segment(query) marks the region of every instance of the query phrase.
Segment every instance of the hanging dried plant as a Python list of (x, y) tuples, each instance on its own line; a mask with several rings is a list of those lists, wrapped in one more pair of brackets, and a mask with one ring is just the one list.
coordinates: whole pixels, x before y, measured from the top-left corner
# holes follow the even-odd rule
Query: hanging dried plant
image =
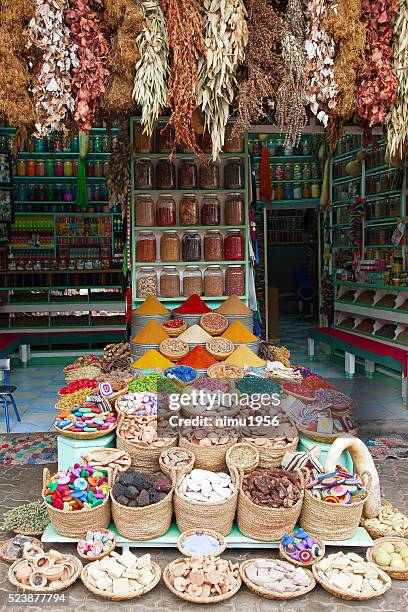
[(105, 90), (105, 80), (109, 73), (106, 68), (109, 46), (104, 34), (101, 30), (101, 15), (103, 7), (103, 0), (69, 0), (70, 8), (66, 14), (66, 21), (70, 27), (73, 41), (78, 47), (79, 66), (73, 69), (73, 92), (75, 96), (75, 119), (81, 131), (88, 132), (92, 126), (95, 114)]
[(265, 107), (273, 108), (276, 97), (276, 93), (283, 75), (283, 64), (281, 56), (277, 52), (277, 46), (282, 35), (283, 27), (282, 18), (273, 7), (268, 0), (247, 0), (249, 37), (245, 55), (246, 77), (239, 85), (237, 100), (237, 118), (233, 131), (233, 136), (237, 136), (242, 133), (249, 130), (250, 124), (268, 116)]
[(397, 94), (398, 84), (397, 78), (392, 65), (392, 49), (391, 42), (393, 31), (392, 24), (394, 16), (398, 8), (398, 0), (363, 0), (362, 4), (364, 21), (367, 27), (367, 35), (365, 53), (365, 64), (361, 83), (358, 94), (358, 115), (363, 121), (365, 127), (369, 129), (376, 124), (383, 124), (388, 111)]
[(403, 160), (406, 156), (408, 152), (408, 49), (407, 41), (408, 39), (408, 0), (399, 0), (399, 12), (395, 18), (393, 30), (394, 34), (393, 53), (393, 64), (398, 80), (398, 96), (392, 105), (386, 119), (386, 129), (387, 157), (391, 160)]
[(165, 18), (161, 9), (159, 0), (140, 0), (143, 13), (142, 30), (136, 41), (139, 47), (140, 58), (136, 64), (133, 92), (133, 98), (135, 102), (141, 109), (142, 114), (141, 121), (145, 132), (150, 138), (153, 132), (154, 125), (166, 103), (167, 95), (167, 80), (169, 71), (168, 62), (168, 42)]
[(168, 103), (171, 109), (170, 124), (174, 125), (175, 131), (175, 144), (182, 144), (202, 159), (205, 159), (197, 143), (193, 127), (193, 112), (196, 105), (197, 64), (200, 55), (206, 52), (203, 34), (203, 20), (201, 15), (199, 2), (195, 0), (162, 0), (162, 6), (167, 18), (167, 27), (169, 46), (171, 52), (170, 75), (168, 86)]
[(304, 46), (304, 40), (305, 26), (302, 8), (301, 0), (289, 0), (285, 17), (285, 25), (281, 43), (282, 47), (282, 57), (284, 64), (284, 76), (277, 93), (276, 112), (277, 122), (282, 132), (285, 132), (285, 143), (290, 143), (296, 146), (300, 139), (301, 131), (307, 120), (305, 108), (306, 100), (306, 56)]
[(213, 161), (217, 160), (224, 144), (225, 130), (230, 112), (230, 106), (233, 101), (237, 84), (236, 75), (238, 67), (245, 59), (245, 47), (248, 41), (248, 30), (246, 20), (246, 10), (242, 0), (204, 0), (205, 42), (207, 50), (206, 55), (200, 58), (198, 64), (197, 89), (197, 102), (205, 115), (205, 127), (210, 133), (212, 144), (212, 153)]
[(338, 90), (335, 79), (333, 66), (334, 64), (335, 46), (333, 38), (326, 32), (322, 24), (327, 8), (326, 0), (310, 0), (307, 5), (306, 15), (307, 19), (307, 27), (305, 45), (307, 56), (307, 84), (306, 95), (311, 111), (326, 128), (328, 121), (328, 112), (335, 107)]
[(53, 130), (60, 131), (65, 131), (67, 114), (73, 112), (75, 103), (71, 93), (72, 80), (71, 71), (73, 67), (78, 67), (77, 46), (70, 40), (70, 29), (65, 25), (64, 15), (68, 5), (67, 0), (36, 0), (35, 13), (28, 26), (29, 47), (35, 47), (41, 54), (41, 60), (39, 68), (34, 76), (32, 86), (36, 116), (36, 135), (40, 137), (47, 135)]
[(124, 122), (121, 126), (119, 134), (118, 143), (115, 149), (113, 150), (109, 160), (109, 167), (107, 177), (107, 187), (109, 191), (109, 202), (113, 206), (120, 202), (122, 211), (122, 218), (125, 218), (127, 205), (130, 197), (131, 171), (130, 167), (131, 151), (129, 137), (128, 123)]
[(334, 74), (338, 92), (335, 108), (331, 109), (327, 133), (329, 144), (333, 150), (343, 130), (343, 124), (352, 118), (356, 111), (357, 105), (357, 80), (362, 61), (365, 42), (365, 26), (360, 20), (362, 12), (361, 5), (361, 0), (332, 0), (323, 21), (323, 27), (330, 36), (334, 39), (337, 50), (334, 63)]
[(133, 0), (105, 0), (105, 12), (104, 19), (105, 25), (109, 31), (111, 43), (111, 48), (109, 52), (107, 67), (110, 74), (106, 84), (106, 89), (102, 104), (105, 110), (110, 114), (122, 116), (133, 108), (132, 94), (135, 71), (135, 65), (140, 56), (136, 37), (141, 30), (141, 13), (138, 3)]
[(30, 78), (31, 78), (26, 54), (26, 38), (23, 33), (34, 13), (35, 7), (34, 0), (0, 0), (0, 112), (9, 124), (18, 128), (26, 128), (34, 124), (35, 119), (34, 106), (29, 92)]

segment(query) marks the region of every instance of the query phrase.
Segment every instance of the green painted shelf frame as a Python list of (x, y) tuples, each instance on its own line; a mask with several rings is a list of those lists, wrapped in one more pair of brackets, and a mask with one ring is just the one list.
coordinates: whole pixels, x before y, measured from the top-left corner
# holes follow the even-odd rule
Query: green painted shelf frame
[[(244, 171), (245, 189), (192, 189), (184, 190), (180, 189), (166, 190), (157, 189), (149, 190), (138, 190), (134, 188), (135, 180), (135, 161), (139, 158), (150, 158), (155, 159), (168, 157), (167, 153), (136, 153), (134, 145), (134, 124), (140, 124), (140, 116), (130, 117), (130, 135), (132, 156), (131, 165), (131, 207), (132, 243), (131, 247), (132, 257), (131, 273), (132, 279), (132, 302), (134, 307), (144, 299), (138, 298), (136, 294), (138, 268), (151, 267), (174, 266), (179, 267), (198, 266), (203, 272), (206, 265), (219, 265), (223, 267), (229, 265), (240, 264), (245, 267), (246, 293), (241, 298), (244, 302), (248, 303), (248, 292), (250, 268), (249, 261), (249, 218), (248, 214), (249, 202), (249, 184), (250, 180), (248, 162), (249, 155), (248, 150), (248, 134), (245, 138), (244, 153), (221, 153), (221, 163), (228, 158), (240, 157), (244, 165)], [(144, 228), (135, 226), (135, 210), (137, 195), (142, 194), (150, 194), (154, 196), (162, 194), (194, 194), (202, 195), (217, 193), (217, 194), (240, 193), (244, 195), (245, 209), (245, 224), (240, 226), (191, 226), (185, 227), (181, 226), (161, 227), (157, 226)], [(136, 263), (136, 238), (139, 231), (152, 231), (159, 232), (169, 230), (204, 230), (218, 229), (222, 230), (237, 229), (243, 230), (245, 243), (245, 259), (241, 262), (228, 261), (216, 262), (207, 262), (203, 261), (195, 262), (170, 262)], [(212, 308), (217, 308), (227, 297), (211, 298), (202, 295), (203, 301), (209, 301)], [(175, 308), (183, 302), (185, 298), (181, 297), (173, 298), (162, 298), (158, 297)], [(175, 153), (175, 159), (192, 158), (194, 154)], [(158, 121), (163, 124), (168, 121), (169, 117), (161, 117)], [(208, 153), (207, 158), (212, 157)]]

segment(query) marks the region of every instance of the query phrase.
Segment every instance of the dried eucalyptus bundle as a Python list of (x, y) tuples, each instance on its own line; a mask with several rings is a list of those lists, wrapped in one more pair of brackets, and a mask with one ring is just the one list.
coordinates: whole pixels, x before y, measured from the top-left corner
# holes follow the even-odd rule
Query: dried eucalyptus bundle
[(323, 21), (323, 26), (327, 33), (334, 38), (337, 50), (334, 63), (334, 74), (338, 91), (335, 108), (331, 109), (327, 133), (330, 146), (333, 150), (342, 132), (344, 123), (352, 118), (357, 108), (357, 81), (364, 51), (365, 41), (365, 25), (360, 21), (362, 13), (361, 0), (332, 0)]
[(233, 136), (249, 130), (252, 123), (266, 117), (265, 107), (273, 108), (276, 97), (276, 93), (283, 75), (283, 64), (281, 56), (277, 51), (277, 46), (281, 38), (283, 29), (283, 22), (281, 16), (273, 7), (269, 0), (247, 0), (246, 4), (248, 12), (248, 42), (245, 55), (246, 78), (240, 83), (237, 99), (237, 118), (233, 131)]
[(276, 112), (276, 118), (281, 131), (285, 133), (285, 142), (296, 146), (300, 139), (301, 131), (307, 120), (305, 107), (306, 103), (306, 57), (304, 43), (305, 26), (302, 8), (301, 0), (289, 0), (285, 20), (285, 25), (281, 43), (282, 49), (282, 57), (284, 64), (284, 76), (277, 93)]
[(404, 159), (408, 152), (408, 43), (408, 0), (398, 0), (399, 11), (394, 21), (393, 30), (394, 34), (393, 51), (393, 64), (398, 80), (398, 87), (397, 98), (393, 103), (386, 118), (386, 133), (387, 155), (390, 160), (400, 160)]
[(175, 131), (175, 144), (182, 144), (202, 159), (205, 159), (202, 152), (197, 143), (193, 125), (193, 112), (196, 106), (197, 64), (199, 57), (206, 52), (203, 34), (204, 25), (198, 0), (162, 0), (162, 6), (167, 18), (167, 28), (169, 47), (171, 52), (170, 75), (168, 86), (168, 104), (171, 109), (170, 124), (174, 125)]
[(306, 17), (307, 21), (305, 48), (307, 55), (307, 82), (306, 95), (311, 111), (326, 128), (329, 118), (327, 112), (334, 108), (336, 104), (336, 98), (338, 91), (335, 79), (333, 66), (334, 64), (335, 46), (333, 38), (326, 32), (322, 24), (327, 8), (326, 0), (310, 0), (307, 5)]
[(24, 32), (34, 13), (35, 7), (34, 0), (0, 0), (0, 112), (9, 124), (16, 127), (25, 129), (34, 124), (35, 114), (33, 102), (29, 92), (29, 88), (31, 77), (26, 54), (26, 46), (27, 40)]
[(71, 93), (72, 81), (71, 71), (73, 67), (78, 67), (77, 46), (71, 41), (69, 29), (65, 23), (64, 14), (68, 6), (67, 0), (36, 0), (35, 13), (28, 26), (29, 47), (33, 47), (41, 53), (41, 60), (39, 68), (33, 78), (32, 89), (34, 100), (36, 116), (36, 135), (40, 137), (47, 135), (53, 130), (60, 131), (66, 131), (67, 114), (73, 112), (75, 104), (74, 98)]
[(109, 113), (122, 116), (133, 108), (132, 94), (135, 71), (135, 65), (140, 56), (136, 36), (141, 30), (141, 13), (138, 3), (133, 0), (105, 0), (105, 12), (104, 17), (105, 25), (109, 30), (111, 42), (111, 48), (109, 52), (107, 67), (110, 74), (106, 85), (106, 89), (103, 100), (103, 106)]
[(248, 29), (246, 21), (246, 10), (242, 0), (204, 0), (205, 42), (207, 51), (205, 56), (200, 57), (198, 64), (197, 89), (197, 102), (205, 116), (205, 126), (211, 136), (213, 161), (217, 160), (224, 144), (225, 130), (234, 96), (237, 84), (236, 75), (238, 67), (245, 59), (245, 47), (248, 41)]
[(133, 98), (135, 102), (141, 109), (142, 114), (141, 121), (145, 133), (152, 136), (154, 125), (166, 103), (167, 95), (167, 78), (169, 73), (168, 58), (169, 51), (166, 24), (159, 0), (140, 0), (143, 13), (142, 30), (136, 40), (139, 48), (140, 58), (136, 64), (133, 92)]

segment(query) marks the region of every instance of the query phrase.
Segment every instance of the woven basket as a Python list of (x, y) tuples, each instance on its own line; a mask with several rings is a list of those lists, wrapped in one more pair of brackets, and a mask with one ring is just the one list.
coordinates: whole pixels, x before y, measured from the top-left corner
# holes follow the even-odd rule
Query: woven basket
[(284, 593), (268, 590), (253, 583), (246, 575), (245, 569), (257, 559), (249, 559), (240, 564), (240, 575), (242, 580), (248, 588), (250, 590), (256, 594), (267, 599), (274, 600), (289, 600), (297, 598), (304, 595), (314, 589), (316, 585), (316, 581), (311, 571), (304, 569), (310, 579), (310, 584), (302, 589), (295, 592)]
[(226, 342), (229, 343), (230, 349), (228, 352), (223, 353), (219, 353), (213, 352), (212, 347), (213, 342), (214, 344), (214, 340), (216, 340), (219, 338), (214, 338), (212, 339), (207, 341), (205, 345), (206, 350), (218, 361), (222, 361), (224, 360), (232, 354), (235, 349), (234, 345), (231, 341), (227, 339), (222, 339)]
[(162, 451), (172, 447), (177, 446), (177, 438), (172, 438), (166, 445), (159, 447), (149, 447), (143, 446), (130, 442), (124, 438), (117, 431), (116, 442), (116, 447), (127, 452), (131, 459), (131, 466), (136, 469), (148, 473), (153, 473), (159, 471), (159, 461)]
[(161, 575), (161, 571), (160, 567), (157, 563), (152, 561), (151, 564), (154, 575), (154, 579), (151, 584), (131, 593), (127, 595), (119, 595), (109, 594), (105, 591), (101, 591), (90, 584), (88, 576), (89, 565), (84, 567), (81, 573), (81, 581), (88, 590), (94, 594), (106, 600), (115, 601), (119, 601), (132, 600), (145, 594), (154, 589), (159, 582)]
[[(377, 528), (370, 525), (369, 520), (364, 517), (361, 518), (360, 524), (366, 529), (369, 534), (374, 540), (379, 539), (385, 537), (403, 537), (408, 538), (408, 531), (404, 534), (395, 534), (397, 533), (392, 534), (383, 530)], [(383, 506), (394, 507), (385, 498), (381, 498), (381, 505)]]
[(23, 535), (35, 537), (38, 537), (42, 535), (44, 530), (38, 531), (26, 531), (15, 528), (11, 530), (17, 535)]
[[(352, 538), (357, 530), (362, 515), (363, 507), (367, 499), (349, 505), (329, 503), (316, 499), (308, 489), (305, 494), (302, 511), (300, 518), (300, 525), (307, 533), (324, 541), (331, 541), (346, 540)], [(368, 483), (367, 488), (369, 492), (371, 484), (371, 476), (368, 472), (364, 472), (360, 477), (367, 478)]]
[(283, 448), (272, 448), (270, 447), (258, 446), (248, 440), (244, 438), (245, 443), (259, 451), (259, 460), (258, 467), (264, 469), (272, 467), (281, 467), (283, 458), (286, 453), (296, 451), (299, 442), (299, 438), (295, 437), (292, 443)]
[(390, 566), (381, 566), (375, 561), (373, 556), (374, 550), (378, 545), (384, 542), (388, 542), (393, 543), (399, 542), (407, 544), (406, 540), (402, 537), (393, 536), (383, 537), (384, 538), (377, 539), (373, 546), (367, 549), (366, 555), (367, 561), (373, 563), (380, 569), (390, 576), (391, 578), (399, 580), (408, 580), (408, 568), (403, 569)]
[[(244, 371), (240, 368), (234, 365), (225, 363), (225, 364), (216, 363), (212, 365), (207, 369), (207, 373), (208, 377), (213, 378), (220, 378), (214, 374), (219, 371), (220, 367), (224, 370), (228, 372), (233, 372), (234, 374), (233, 379), (240, 379), (244, 377)], [(230, 379), (231, 377), (221, 377)]]
[(114, 498), (111, 491), (112, 517), (118, 533), (129, 540), (140, 541), (150, 540), (164, 535), (170, 529), (173, 512), (173, 500), (176, 478), (172, 477), (172, 489), (163, 500), (145, 507), (129, 507), (119, 504)]
[[(14, 538), (10, 538), (10, 539), (3, 541), (0, 546), (0, 558), (4, 561), (9, 564), (12, 564), (16, 562), (16, 561), (20, 561), (22, 559), (16, 559), (6, 556), (4, 551), (8, 545), (12, 543), (13, 539)], [(32, 543), (39, 547), (43, 549), (43, 545), (41, 541), (34, 537), (34, 541)]]
[[(228, 467), (234, 464), (238, 471), (241, 469), (245, 475), (246, 474), (256, 469), (259, 463), (259, 459), (260, 457), (258, 448), (254, 445), (250, 445), (244, 442), (240, 442), (228, 448), (226, 455), (226, 462)], [(237, 449), (242, 448), (247, 449), (249, 454), (250, 452), (253, 456), (253, 459), (250, 465), (244, 468), (233, 460), (232, 455), (233, 450)]]
[[(211, 504), (203, 502), (190, 501), (179, 495), (177, 491), (177, 485), (174, 495), (174, 507), (177, 527), (182, 532), (192, 529), (213, 529), (225, 537), (231, 532), (236, 510), (239, 486), (239, 474), (235, 467), (231, 466), (229, 470), (231, 475), (232, 481), (235, 486), (235, 491), (231, 497), (225, 501), (217, 504)], [(177, 478), (177, 483), (179, 482), (179, 478)]]
[(209, 529), (190, 529), (192, 530), (185, 531), (179, 535), (176, 546), (181, 553), (185, 556), (189, 557), (194, 555), (197, 553), (192, 553), (188, 551), (184, 548), (184, 540), (188, 537), (196, 535), (204, 535), (211, 536), (218, 539), (220, 545), (218, 551), (210, 556), (219, 556), (223, 553), (227, 546), (226, 538), (219, 533), (213, 530)]
[[(205, 598), (197, 597), (193, 597), (187, 594), (187, 592), (181, 592), (176, 590), (170, 581), (170, 575), (169, 566), (166, 566), (163, 572), (163, 580), (166, 586), (170, 592), (177, 597), (188, 602), (198, 604), (216, 604), (231, 598), (237, 593), (240, 588), (242, 583), (240, 577), (237, 578), (237, 583), (233, 589), (227, 593), (210, 597)], [(171, 562), (173, 563), (185, 558), (179, 558)], [(179, 608), (181, 609), (181, 605)]]
[(160, 353), (165, 357), (170, 360), (176, 362), (180, 360), (184, 357), (189, 353), (189, 344), (185, 342), (184, 341), (185, 346), (183, 351), (180, 353), (176, 354), (169, 352), (168, 351), (165, 346), (163, 346), (166, 341), (167, 343), (167, 340), (165, 340), (160, 343), (159, 348)]
[[(159, 459), (159, 467), (162, 472), (167, 475), (171, 477), (174, 473), (176, 477), (178, 477), (184, 474), (190, 473), (194, 467), (195, 461), (195, 456), (193, 452), (189, 451), (191, 455), (191, 460), (188, 464), (181, 468), (170, 468), (164, 464), (162, 456), (164, 451), (161, 452)], [(187, 450), (185, 447), (183, 450)], [(176, 448), (178, 447), (173, 447)]]
[[(321, 555), (307, 562), (299, 561), (290, 557), (290, 555), (286, 553), (284, 546), (280, 542), (279, 549), (279, 553), (281, 557), (285, 560), (289, 562), (297, 567), (301, 567), (305, 568), (310, 567), (319, 561), (324, 557), (325, 553), (325, 545), (321, 540), (317, 539), (318, 545), (322, 552)], [(291, 535), (295, 535), (293, 532)]]
[(99, 560), (107, 556), (115, 549), (116, 545), (116, 536), (113, 531), (106, 529), (101, 530), (97, 530), (100, 532), (109, 533), (113, 533), (113, 539), (108, 550), (96, 556), (89, 557), (85, 555), (80, 551), (78, 542), (77, 546), (76, 551), (79, 557), (87, 562), (91, 562)]
[[(199, 324), (204, 330), (212, 336), (219, 336), (227, 329), (229, 325), (228, 320), (225, 316), (219, 313), (214, 313), (206, 313), (201, 316)], [(215, 314), (220, 317), (220, 321), (223, 323), (223, 327), (216, 329), (212, 327), (207, 323), (206, 318), (209, 315), (213, 316)]]
[[(335, 587), (331, 584), (326, 581), (322, 580), (319, 576), (317, 572), (316, 566), (312, 566), (312, 571), (317, 583), (321, 586), (327, 591), (336, 597), (343, 600), (352, 601), (364, 601), (372, 599), (378, 597), (382, 595), (390, 589), (392, 584), (391, 578), (383, 571), (379, 569), (379, 573), (384, 580), (384, 584), (383, 588), (377, 591), (370, 595), (352, 595), (344, 590), (340, 590)], [(374, 567), (378, 569), (378, 565)]]
[(190, 451), (195, 457), (195, 468), (213, 471), (223, 471), (227, 468), (226, 454), (229, 449), (236, 444), (235, 438), (226, 444), (214, 445), (210, 447), (202, 446), (189, 442), (189, 440), (180, 435), (179, 440), (179, 446)]
[(62, 591), (68, 588), (76, 581), (80, 574), (83, 566), (80, 560), (76, 557), (69, 554), (63, 555), (75, 566), (75, 572), (69, 580), (54, 588), (39, 586), (37, 587), (23, 584), (17, 581), (15, 577), (14, 569), (21, 561), (20, 559), (11, 565), (8, 571), (8, 578), (11, 584), (12, 584), (20, 591), (31, 593), (54, 593)]
[(184, 321), (184, 324), (181, 326), (177, 328), (172, 328), (174, 329), (164, 326), (166, 325), (161, 324), (164, 330), (165, 330), (169, 337), (174, 338), (178, 337), (179, 335), (187, 329), (187, 325)]
[(53, 426), (58, 434), (73, 439), (84, 440), (88, 440), (97, 439), (105, 436), (111, 433), (115, 430), (117, 426), (117, 421), (111, 428), (102, 430), (97, 430), (94, 432), (75, 432), (64, 429), (60, 429), (54, 424)]
[[(109, 525), (111, 515), (110, 500), (108, 495), (102, 504), (92, 509), (84, 509), (76, 511), (66, 511), (55, 508), (46, 503), (50, 521), (54, 529), (61, 535), (77, 539), (85, 537), (88, 530), (106, 529)], [(45, 502), (44, 492), (50, 479), (50, 473), (48, 469), (44, 467), (43, 474), (43, 492), (42, 497)], [(108, 480), (109, 488), (111, 485), (111, 475), (108, 471)]]
[[(280, 541), (285, 534), (293, 531), (302, 509), (303, 498), (301, 499), (291, 508), (277, 508), (263, 507), (256, 504), (247, 496), (242, 487), (243, 475), (241, 472), (241, 479), (237, 510), (237, 521), (238, 527), (242, 534), (253, 539), (267, 542)], [(304, 473), (306, 476), (306, 471), (295, 469), (294, 472), (298, 474), (303, 490), (305, 485)]]

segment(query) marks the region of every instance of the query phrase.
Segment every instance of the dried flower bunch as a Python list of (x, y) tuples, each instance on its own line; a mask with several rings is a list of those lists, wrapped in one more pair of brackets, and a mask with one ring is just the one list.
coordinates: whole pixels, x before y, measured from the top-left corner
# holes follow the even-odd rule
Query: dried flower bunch
[(105, 80), (109, 73), (106, 67), (109, 49), (109, 45), (101, 29), (101, 21), (103, 5), (103, 0), (69, 0), (70, 8), (66, 14), (66, 21), (70, 27), (73, 41), (78, 47), (79, 66), (73, 69), (73, 92), (75, 96), (75, 117), (78, 127), (81, 131), (88, 132), (92, 126), (95, 114), (105, 90)]
[(335, 107), (330, 112), (327, 134), (330, 146), (333, 150), (342, 132), (344, 122), (350, 120), (356, 112), (357, 106), (357, 80), (361, 66), (365, 43), (365, 25), (360, 21), (362, 13), (361, 0), (332, 0), (323, 20), (323, 27), (330, 36), (334, 39), (337, 50), (334, 63), (334, 75), (338, 91)]
[(140, 57), (136, 64), (133, 92), (133, 98), (135, 102), (141, 109), (142, 114), (141, 121), (145, 131), (150, 137), (153, 133), (154, 125), (166, 103), (167, 95), (167, 80), (169, 72), (168, 59), (169, 50), (166, 23), (159, 0), (140, 0), (143, 13), (142, 30), (136, 40), (139, 49)]
[(276, 93), (283, 75), (283, 64), (281, 55), (276, 51), (283, 31), (283, 24), (281, 16), (273, 7), (269, 0), (247, 0), (246, 4), (248, 11), (248, 27), (249, 33), (245, 59), (246, 77), (240, 82), (237, 100), (237, 118), (233, 131), (233, 135), (237, 135), (249, 129), (252, 122), (268, 117), (265, 107), (272, 108), (276, 99)]
[(60, 131), (66, 131), (67, 114), (74, 111), (75, 102), (71, 93), (72, 79), (71, 71), (73, 67), (78, 67), (77, 46), (70, 40), (70, 31), (65, 23), (64, 14), (68, 6), (67, 0), (36, 0), (35, 13), (28, 26), (29, 47), (33, 46), (42, 53), (39, 69), (33, 77), (32, 90), (34, 100), (36, 116), (36, 135), (40, 137), (47, 135), (53, 130)]
[(327, 10), (326, 0), (310, 0), (307, 5), (307, 25), (305, 47), (307, 58), (307, 83), (306, 94), (308, 103), (312, 112), (326, 128), (328, 121), (329, 113), (335, 106), (338, 91), (334, 74), (334, 64), (335, 46), (333, 38), (325, 30), (322, 23)]
[(138, 3), (133, 0), (105, 0), (104, 24), (109, 30), (111, 45), (107, 66), (110, 74), (106, 84), (106, 89), (103, 101), (103, 106), (109, 113), (121, 116), (131, 110), (133, 106), (132, 94), (135, 71), (135, 65), (140, 56), (136, 37), (141, 30), (141, 12)]
[(386, 118), (386, 128), (387, 158), (393, 159), (402, 160), (408, 152), (408, 45), (408, 0), (399, 0), (399, 11), (394, 21), (393, 65), (398, 79), (398, 87), (397, 98), (393, 103)]
[(301, 131), (307, 120), (305, 108), (306, 102), (306, 57), (304, 43), (305, 24), (302, 9), (301, 0), (289, 0), (285, 17), (285, 25), (281, 43), (282, 49), (282, 57), (284, 64), (284, 76), (277, 93), (276, 112), (276, 118), (281, 131), (285, 133), (285, 143), (290, 143), (296, 146), (300, 139)]
[(9, 124), (18, 127), (33, 125), (35, 120), (34, 105), (28, 91), (31, 77), (26, 56), (26, 45), (27, 41), (24, 35), (24, 31), (33, 15), (35, 8), (34, 0), (0, 0), (0, 112)]
[(205, 55), (200, 58), (198, 64), (197, 89), (197, 102), (205, 116), (205, 126), (211, 136), (213, 161), (217, 160), (224, 144), (225, 130), (234, 96), (237, 84), (236, 74), (238, 67), (245, 59), (245, 47), (248, 41), (248, 29), (246, 21), (246, 10), (242, 0), (204, 0), (205, 42), (207, 51)]
[(170, 124), (174, 125), (175, 131), (175, 144), (182, 144), (203, 159), (203, 155), (197, 143), (193, 125), (193, 112), (196, 106), (197, 63), (199, 58), (206, 50), (203, 34), (204, 27), (199, 2), (195, 0), (161, 0), (162, 7), (167, 17), (167, 28), (169, 47), (171, 52), (170, 71), (170, 76), (168, 84), (168, 104), (171, 109)]
[(367, 28), (367, 35), (365, 53), (365, 64), (358, 95), (358, 115), (369, 129), (374, 125), (384, 123), (388, 111), (397, 94), (398, 84), (397, 78), (392, 65), (392, 47), (391, 43), (393, 31), (393, 19), (399, 6), (397, 0), (363, 0), (362, 3), (364, 20)]

